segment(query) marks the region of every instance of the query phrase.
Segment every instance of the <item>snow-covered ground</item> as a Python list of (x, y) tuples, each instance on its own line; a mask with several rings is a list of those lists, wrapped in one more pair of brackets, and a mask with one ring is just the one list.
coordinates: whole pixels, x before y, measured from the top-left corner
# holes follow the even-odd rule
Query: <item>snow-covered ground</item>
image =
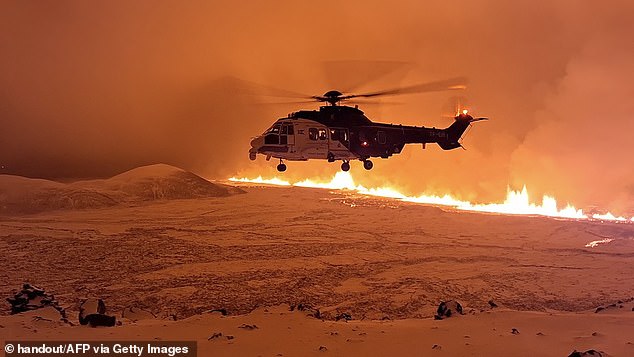
[[(203, 355), (307, 355), (325, 351), (340, 355), (426, 355), (432, 353), (450, 355), (562, 356), (575, 350), (598, 349), (616, 356), (634, 355), (634, 315), (632, 299), (634, 282), (634, 225), (462, 212), (386, 199), (300, 187), (263, 187), (240, 185), (245, 194), (226, 194), (183, 199), (178, 194), (157, 196), (150, 200), (142, 194), (124, 193), (126, 198), (107, 206), (40, 210), (37, 214), (8, 214), (0, 217), (0, 297), (8, 297), (26, 281), (47, 289), (68, 311), (71, 320), (76, 319), (81, 298), (103, 297), (110, 312), (116, 315), (130, 305), (152, 311), (158, 318), (135, 321), (124, 318), (122, 327), (91, 329), (34, 318), (38, 312), (8, 316), (8, 304), (0, 317), (0, 340), (23, 339), (197, 339)], [(467, 315), (435, 322), (432, 317), (439, 301), (456, 300), (462, 304)], [(134, 175), (134, 182), (146, 182), (151, 175), (170, 187), (173, 170)], [(112, 179), (72, 187), (103, 193), (115, 192)], [(318, 309), (325, 322), (297, 311), (289, 312), (287, 306), (302, 303)], [(204, 313), (214, 309), (227, 309), (227, 318)], [(332, 321), (343, 312), (353, 317), (348, 323)], [(207, 339), (216, 332), (236, 337)], [(24, 180), (14, 178), (17, 183), (5, 183), (4, 187), (24, 185)], [(259, 329), (240, 329), (241, 324), (256, 324)], [(596, 308), (614, 303), (614, 307), (595, 313)], [(47, 188), (61, 189), (57, 184), (39, 182)], [(500, 306), (492, 310), (489, 300)], [(240, 191), (220, 186), (231, 193)]]

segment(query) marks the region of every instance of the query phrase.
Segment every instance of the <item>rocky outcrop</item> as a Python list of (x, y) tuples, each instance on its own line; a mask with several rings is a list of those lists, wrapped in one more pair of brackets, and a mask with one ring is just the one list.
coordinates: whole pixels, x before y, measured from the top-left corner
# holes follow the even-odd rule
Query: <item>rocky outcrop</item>
[(115, 326), (116, 322), (116, 316), (110, 316), (106, 314), (106, 305), (102, 299), (87, 299), (80, 304), (79, 321), (81, 325), (88, 325), (92, 327), (96, 327), (100, 326), (109, 327)]
[(16, 314), (48, 307), (51, 307), (60, 313), (60, 320), (67, 321), (66, 312), (58, 303), (53, 295), (48, 293), (43, 289), (25, 282), (20, 291), (15, 294), (12, 298), (8, 298), (7, 300), (11, 306), (11, 314)]
[(450, 300), (452, 301), (444, 302), (444, 301), (440, 303), (437, 309), (436, 315), (434, 317), (435, 319), (440, 320), (457, 315), (461, 315), (464, 314), (461, 304), (454, 300)]

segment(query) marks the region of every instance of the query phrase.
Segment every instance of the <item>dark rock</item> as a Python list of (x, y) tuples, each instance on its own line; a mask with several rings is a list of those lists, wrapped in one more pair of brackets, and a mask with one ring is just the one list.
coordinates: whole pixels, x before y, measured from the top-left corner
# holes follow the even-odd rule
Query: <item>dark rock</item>
[(301, 311), (305, 311), (309, 312), (308, 315), (314, 317), (318, 319), (322, 319), (322, 315), (319, 309), (315, 308), (308, 304), (299, 303), (298, 305), (292, 304), (290, 306), (290, 311), (295, 311), (293, 310)]
[(539, 336), (543, 336), (545, 335), (541, 332), (537, 332), (536, 335)]
[(214, 309), (209, 312), (212, 313), (217, 312), (221, 313), (222, 316), (227, 316), (228, 313), (226, 309), (224, 308), (220, 308), (222, 309)]
[[(595, 311), (595, 313), (604, 312), (608, 312), (612, 311), (613, 312), (618, 309), (621, 309), (625, 307), (625, 305), (618, 303), (611, 303), (613, 304), (609, 304), (597, 307)], [(632, 308), (632, 311), (634, 311), (634, 308)]]
[(290, 306), (290, 311), (298, 310), (299, 311), (303, 311), (310, 310), (314, 309), (310, 305), (302, 303), (296, 304), (298, 305), (292, 304)]
[(235, 337), (232, 335), (226, 335), (227, 340), (233, 340)]
[(79, 321), (81, 325), (88, 325), (92, 327), (104, 326), (105, 327), (113, 327), (116, 323), (116, 317), (112, 316), (106, 315), (106, 305), (102, 299), (88, 299), (81, 302), (79, 314)]
[[(23, 285), (21, 293), (26, 294), (28, 299), (34, 299), (39, 296), (47, 296), (45, 292), (45, 290), (35, 286), (28, 283), (23, 284)], [(51, 297), (52, 299), (52, 294)]]
[(489, 300), (488, 304), (489, 304), (491, 308), (497, 308), (498, 306), (493, 300)]
[(516, 335), (520, 334), (519, 330), (515, 328), (512, 328), (512, 329), (511, 333), (515, 335)]
[(24, 283), (20, 292), (15, 293), (12, 298), (7, 298), (7, 300), (11, 306), (11, 314), (15, 314), (35, 310), (46, 307), (52, 307), (60, 313), (60, 319), (65, 322), (68, 322), (65, 310), (58, 303), (53, 295), (46, 293), (44, 289), (35, 286), (28, 283)]
[(83, 325), (88, 325), (92, 327), (97, 327), (101, 326), (106, 327), (112, 327), (116, 325), (116, 317), (103, 314), (90, 314), (85, 316)]
[(443, 349), (442, 348), (442, 346), (435, 344), (432, 346), (432, 349), (439, 350)]
[(213, 333), (209, 338), (208, 336), (208, 340), (210, 340), (218, 338), (223, 336), (224, 335), (220, 332), (215, 332), (217, 333)]
[(324, 351), (324, 352), (328, 350), (326, 346), (320, 346), (319, 349), (319, 351)]
[(450, 317), (456, 314), (463, 315), (463, 309), (460, 303), (454, 300), (450, 300), (452, 301), (444, 302), (444, 301), (440, 303), (437, 309), (437, 314), (433, 317), (439, 321), (446, 317)]
[(237, 328), (239, 328), (249, 330), (259, 329), (258, 328), (255, 324), (251, 325), (247, 324), (242, 324), (242, 325)]
[(338, 315), (335, 318), (336, 321), (343, 320), (348, 321), (353, 319), (349, 313), (342, 313)]
[(575, 350), (567, 357), (603, 357), (605, 356), (604, 352), (597, 351), (593, 349), (584, 352), (580, 352)]

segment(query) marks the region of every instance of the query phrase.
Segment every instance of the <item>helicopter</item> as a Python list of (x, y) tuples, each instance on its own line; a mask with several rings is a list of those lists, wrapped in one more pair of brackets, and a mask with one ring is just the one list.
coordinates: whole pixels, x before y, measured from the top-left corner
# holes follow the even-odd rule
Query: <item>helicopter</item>
[(287, 167), (284, 161), (305, 161), (313, 159), (327, 160), (329, 162), (342, 161), (341, 171), (349, 171), (351, 160), (361, 160), (366, 170), (371, 170), (374, 165), (370, 158), (388, 158), (401, 152), (406, 144), (422, 144), (424, 149), (427, 143), (436, 143), (444, 150), (450, 150), (462, 147), (461, 138), (471, 124), (488, 118), (473, 118), (466, 109), (458, 108), (453, 123), (448, 127), (443, 129), (372, 122), (359, 108), (340, 104), (354, 98), (366, 98), (448, 90), (466, 89), (465, 79), (460, 77), (446, 80), (387, 90), (360, 94), (345, 94), (337, 90), (331, 90), (319, 96), (312, 96), (305, 98), (311, 102), (328, 103), (317, 110), (300, 110), (278, 120), (262, 134), (252, 139), (249, 154), (250, 160), (256, 160), (258, 154), (264, 155), (267, 161), (273, 158), (280, 159), (276, 169), (280, 172), (286, 171)]

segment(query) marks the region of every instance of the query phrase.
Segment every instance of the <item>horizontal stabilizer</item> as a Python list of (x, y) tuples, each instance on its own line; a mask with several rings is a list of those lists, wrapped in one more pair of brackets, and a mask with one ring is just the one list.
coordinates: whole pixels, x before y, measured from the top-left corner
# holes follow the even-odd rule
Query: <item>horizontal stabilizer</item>
[(475, 118), (465, 113), (456, 116), (455, 121), (452, 125), (445, 129), (447, 139), (439, 141), (438, 144), (443, 150), (449, 150), (461, 147), (460, 140), (467, 129), (471, 123), (484, 120), (488, 120), (488, 118), (480, 117), (482, 118)]

